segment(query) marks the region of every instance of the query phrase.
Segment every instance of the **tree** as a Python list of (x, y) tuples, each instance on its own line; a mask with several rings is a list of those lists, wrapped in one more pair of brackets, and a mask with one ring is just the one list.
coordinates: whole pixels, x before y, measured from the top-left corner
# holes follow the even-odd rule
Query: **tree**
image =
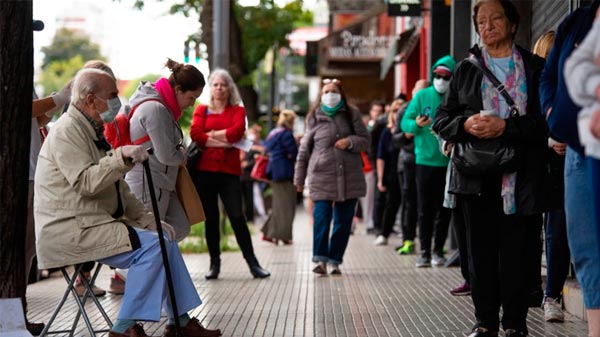
[(50, 64), (55, 61), (61, 61), (68, 60), (76, 56), (80, 56), (85, 61), (96, 59), (103, 60), (107, 59), (101, 55), (99, 45), (91, 42), (88, 36), (79, 32), (65, 28), (60, 28), (56, 33), (50, 45), (41, 49), (41, 50), (45, 55), (42, 67), (43, 70)]
[(56, 33), (50, 45), (42, 48), (42, 52), (45, 54), (42, 66), (42, 72), (39, 79), (39, 83), (43, 86), (44, 90), (43, 95), (47, 95), (53, 92), (59, 91), (83, 66), (86, 61), (93, 60), (106, 60), (106, 58), (100, 54), (100, 48), (98, 44), (93, 43), (87, 35), (71, 30), (64, 28), (60, 28)]
[(25, 297), (25, 225), (27, 213), (28, 175), (32, 96), (33, 88), (33, 49), (32, 0), (0, 1), (0, 88), (0, 163), (0, 298)]
[[(302, 0), (293, 0), (283, 7), (279, 7), (274, 0), (260, 0), (259, 6), (240, 6), (236, 1), (231, 0), (230, 13), (230, 50), (229, 71), (238, 86), (249, 120), (254, 122), (258, 116), (258, 97), (253, 84), (253, 74), (268, 50), (277, 42), (280, 47), (287, 47), (286, 35), (299, 25), (307, 25), (312, 24), (312, 13), (302, 10)], [(209, 64), (212, 64), (213, 28), (213, 4), (215, 0), (181, 0), (181, 3), (171, 6), (170, 13), (181, 13), (186, 16), (199, 12), (202, 29), (202, 40), (207, 46)], [(135, 7), (143, 8), (144, 0), (136, 0)]]

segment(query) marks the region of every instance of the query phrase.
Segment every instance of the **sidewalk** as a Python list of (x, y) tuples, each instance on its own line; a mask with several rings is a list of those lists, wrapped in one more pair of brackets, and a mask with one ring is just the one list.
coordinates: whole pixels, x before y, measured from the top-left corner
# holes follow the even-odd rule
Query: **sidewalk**
[[(312, 232), (306, 212), (299, 208), (294, 226), (294, 244), (290, 246), (275, 246), (260, 240), (260, 226), (253, 227), (254, 248), (261, 264), (273, 273), (267, 280), (253, 280), (240, 253), (223, 253), (222, 258), (222, 269), (219, 280), (207, 282), (203, 276), (209, 265), (209, 254), (185, 255), (186, 263), (204, 304), (191, 313), (199, 318), (206, 327), (222, 329), (224, 337), (275, 336), (353, 336), (450, 336), (465, 337), (473, 324), (473, 310), (470, 297), (453, 297), (447, 291), (462, 282), (458, 268), (434, 268), (418, 269), (414, 267), (416, 256), (397, 256), (392, 249), (401, 242), (398, 238), (391, 238), (388, 246), (376, 247), (371, 244), (375, 237), (366, 235), (360, 225), (351, 239), (342, 268), (343, 276), (315, 276), (311, 271)], [(29, 319), (36, 322), (48, 320), (65, 289), (65, 282), (58, 272), (51, 278), (28, 287)], [(528, 325), (531, 337), (587, 337), (586, 323), (568, 314), (566, 323), (544, 323), (542, 308), (530, 309)], [(121, 297), (108, 294), (100, 300), (112, 320), (116, 319)], [(74, 302), (68, 300), (70, 314), (60, 316), (52, 329), (67, 328), (73, 317)], [(163, 335), (164, 318), (160, 323), (145, 323), (146, 333), (157, 336)], [(106, 267), (97, 280), (98, 286), (108, 289), (111, 271)], [(101, 318), (89, 303), (92, 321), (101, 322)], [(84, 324), (80, 323), (77, 336), (89, 335)]]

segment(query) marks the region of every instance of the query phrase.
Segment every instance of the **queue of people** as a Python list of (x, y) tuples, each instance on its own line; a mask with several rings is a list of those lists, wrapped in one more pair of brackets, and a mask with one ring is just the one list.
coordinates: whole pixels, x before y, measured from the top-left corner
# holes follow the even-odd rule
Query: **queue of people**
[[(274, 204), (261, 229), (264, 241), (291, 245), (297, 195), (306, 189), (313, 206), (313, 274), (340, 276), (359, 201), (367, 231), (376, 235), (375, 245), (385, 246), (396, 227), (402, 235), (402, 245), (394, 248), (399, 255), (419, 253), (416, 268), (444, 266), (448, 231), (451, 222), (459, 248), (463, 284), (450, 292), (454, 295), (471, 295), (474, 307), (474, 324), (469, 337), (497, 337), (502, 327), (505, 336), (528, 336), (528, 307), (543, 306), (547, 322), (563, 322), (562, 293), (571, 255), (587, 308), (589, 336), (600, 337), (600, 297), (596, 290), (600, 269), (600, 186), (600, 48), (596, 37), (600, 33), (599, 0), (567, 17), (556, 32), (543, 35), (533, 53), (514, 43), (521, 16), (510, 0), (478, 0), (473, 7), (473, 24), (480, 40), (458, 64), (450, 55), (440, 59), (432, 66), (430, 80), (417, 81), (410, 100), (403, 93), (388, 105), (374, 101), (365, 119), (349, 98), (340, 79), (323, 79), (317, 101), (305, 117), (305, 133), (299, 143), (294, 136), (295, 111), (284, 109), (262, 145), (255, 141), (253, 151), (269, 155), (267, 174)], [(202, 304), (176, 244), (190, 233), (190, 224), (174, 190), (179, 168), (188, 160), (178, 120), (183, 110), (193, 105), (205, 87), (204, 75), (195, 67), (167, 60), (172, 75), (152, 83), (141, 83), (131, 99), (130, 135), (135, 144), (111, 148), (104, 135), (105, 124), (112, 123), (121, 108), (115, 77), (109, 67), (94, 66), (80, 70), (71, 84), (52, 97), (35, 101), (32, 116), (35, 120), (29, 192), (35, 233), (28, 231), (29, 247), (36, 237), (39, 268), (55, 268), (95, 261), (129, 271), (119, 316), (108, 336), (147, 336), (138, 321), (158, 321), (163, 305), (169, 319), (164, 336), (174, 336), (175, 319), (182, 325), (184, 336), (221, 336), (220, 329), (208, 329), (186, 313)], [(202, 154), (190, 173), (206, 214), (206, 237), (211, 261), (206, 280), (218, 279), (221, 271), (220, 230), (221, 207), (226, 213), (252, 277), (262, 279), (271, 275), (255, 254), (247, 221), (253, 221), (253, 203), (242, 202), (250, 190), (239, 179), (253, 157), (240, 152), (238, 144), (246, 134), (246, 116), (237, 87), (228, 71), (216, 69), (209, 76), (210, 103), (195, 108), (190, 134)], [(165, 288), (164, 270), (142, 162), (149, 161), (176, 289), (179, 317), (174, 317)], [(471, 150), (486, 142), (509, 152), (503, 162), (483, 172), (463, 164), (488, 164)], [(71, 96), (71, 102), (40, 148), (36, 132)], [(542, 226), (546, 239), (547, 281), (542, 293), (540, 275)], [(160, 277), (145, 278), (149, 272)], [(145, 149), (154, 148), (152, 157)]]

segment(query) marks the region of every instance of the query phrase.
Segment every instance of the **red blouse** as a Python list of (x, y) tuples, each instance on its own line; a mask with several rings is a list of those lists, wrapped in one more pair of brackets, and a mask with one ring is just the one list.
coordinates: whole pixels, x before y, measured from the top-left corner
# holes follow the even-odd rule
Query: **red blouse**
[(200, 171), (220, 172), (235, 175), (241, 175), (241, 166), (239, 150), (236, 148), (221, 148), (205, 147), (206, 143), (209, 137), (208, 134), (211, 130), (226, 130), (226, 138), (229, 143), (234, 143), (242, 139), (245, 131), (245, 109), (240, 106), (232, 106), (228, 105), (220, 114), (213, 113), (204, 105), (198, 105), (194, 111), (190, 134), (193, 141), (197, 143), (202, 152), (201, 158), (195, 168)]

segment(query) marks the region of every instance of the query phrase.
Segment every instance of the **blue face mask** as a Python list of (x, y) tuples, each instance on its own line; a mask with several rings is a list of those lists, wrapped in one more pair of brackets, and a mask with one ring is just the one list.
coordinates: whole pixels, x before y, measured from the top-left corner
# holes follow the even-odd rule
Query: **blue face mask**
[[(115, 118), (119, 111), (121, 107), (121, 103), (119, 98), (117, 97), (116, 97), (108, 99), (103, 101), (106, 101), (108, 110), (99, 114), (101, 119), (106, 123), (109, 123), (115, 120)], [(102, 98), (99, 99), (103, 100)]]

